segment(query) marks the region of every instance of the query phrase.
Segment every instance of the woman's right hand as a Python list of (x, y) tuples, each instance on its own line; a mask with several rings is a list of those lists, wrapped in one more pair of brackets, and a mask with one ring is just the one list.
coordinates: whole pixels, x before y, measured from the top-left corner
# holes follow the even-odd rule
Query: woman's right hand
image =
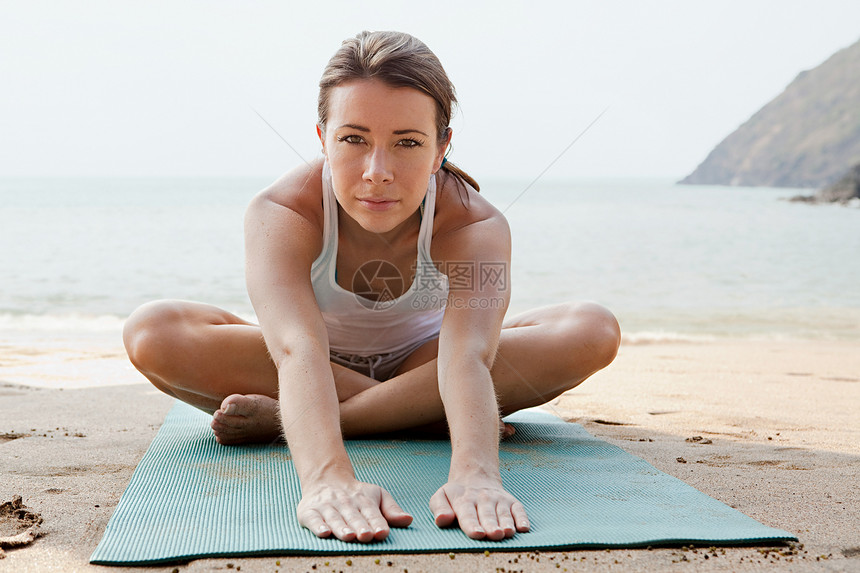
[(364, 543), (382, 540), (388, 536), (391, 527), (407, 527), (414, 519), (398, 505), (389, 492), (377, 485), (353, 480), (332, 480), (303, 487), (303, 496), (297, 508), (298, 523), (319, 537), (324, 538), (332, 535), (343, 541), (356, 541)]

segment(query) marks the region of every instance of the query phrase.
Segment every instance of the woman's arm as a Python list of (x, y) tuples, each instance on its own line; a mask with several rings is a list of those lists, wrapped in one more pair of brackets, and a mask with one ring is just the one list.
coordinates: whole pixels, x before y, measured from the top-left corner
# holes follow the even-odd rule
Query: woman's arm
[(321, 538), (332, 534), (343, 540), (369, 541), (387, 536), (390, 524), (405, 527), (412, 519), (400, 509), (388, 493), (377, 486), (357, 481), (344, 447), (341, 431), (339, 406), (329, 357), (328, 336), (310, 283), (310, 268), (322, 245), (320, 229), (294, 208), (286, 206), (277, 193), (263, 193), (253, 201), (246, 215), (246, 278), (249, 294), (259, 320), (267, 347), (278, 370), (279, 396), (283, 430), (302, 486), (302, 499), (297, 510), (299, 522)]
[(451, 434), (452, 456), (448, 482), (433, 497), (430, 504), (438, 525), (449, 525), (456, 519), (465, 533), (474, 538), (501, 539), (529, 529), (525, 510), (521, 503), (503, 489), (499, 470), (498, 449), (498, 408), (490, 372), (497, 350), (503, 318), (509, 302), (510, 230), (503, 216), (493, 209), (492, 214), (433, 241), (437, 244), (449, 277), (449, 296), (439, 340), (438, 383)]

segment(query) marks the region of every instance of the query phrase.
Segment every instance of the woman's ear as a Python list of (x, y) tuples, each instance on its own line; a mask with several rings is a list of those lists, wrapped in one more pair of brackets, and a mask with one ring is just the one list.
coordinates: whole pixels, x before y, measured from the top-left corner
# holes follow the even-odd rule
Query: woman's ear
[(326, 155), (325, 146), (325, 138), (324, 133), (320, 125), (318, 123), (316, 126), (316, 131), (322, 145), (322, 152), (324, 156)]
[(446, 136), (444, 140), (439, 147), (439, 153), (437, 157), (437, 172), (441, 167), (441, 166), (451, 142), (453, 133), (452, 128), (448, 127), (446, 130)]

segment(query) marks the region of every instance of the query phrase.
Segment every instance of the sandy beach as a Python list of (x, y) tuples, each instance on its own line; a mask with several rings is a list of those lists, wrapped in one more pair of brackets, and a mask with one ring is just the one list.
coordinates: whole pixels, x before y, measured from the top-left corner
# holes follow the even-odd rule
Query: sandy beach
[(119, 571), (411, 571), (694, 571), (860, 571), (860, 423), (860, 353), (856, 341), (720, 340), (694, 343), (623, 344), (615, 364), (546, 408), (567, 420), (580, 423), (593, 433), (765, 524), (795, 533), (801, 544), (765, 547), (539, 552), (471, 554), (203, 559), (184, 564), (143, 568), (103, 568), (87, 562), (136, 467), (173, 401), (152, 388), (131, 368), (117, 342), (3, 344), (0, 351), (0, 503), (20, 494), (25, 505), (43, 516), (43, 536), (27, 547), (8, 550), (0, 571), (30, 572)]

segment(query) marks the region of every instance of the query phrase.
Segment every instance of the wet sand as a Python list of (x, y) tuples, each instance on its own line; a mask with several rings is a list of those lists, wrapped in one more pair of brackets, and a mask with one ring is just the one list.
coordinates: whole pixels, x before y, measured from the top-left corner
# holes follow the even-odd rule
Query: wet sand
[[(125, 362), (120, 350), (109, 345), (84, 352), (57, 353), (55, 347), (25, 351), (7, 343), (0, 350), (0, 503), (21, 494), (25, 505), (43, 516), (42, 536), (29, 546), (8, 550), (0, 571), (46, 572), (57, 571), (367, 571), (660, 571), (664, 570), (717, 571), (860, 571), (860, 422), (860, 349), (856, 342), (735, 340), (704, 343), (624, 344), (614, 365), (547, 407), (550, 412), (584, 425), (589, 431), (765, 524), (796, 533), (801, 544), (763, 547), (497, 553), (408, 555), (202, 559), (185, 564), (139, 568), (104, 568), (87, 562), (136, 466), (173, 402), (149, 386)], [(101, 387), (82, 387), (86, 379), (94, 379)]]

